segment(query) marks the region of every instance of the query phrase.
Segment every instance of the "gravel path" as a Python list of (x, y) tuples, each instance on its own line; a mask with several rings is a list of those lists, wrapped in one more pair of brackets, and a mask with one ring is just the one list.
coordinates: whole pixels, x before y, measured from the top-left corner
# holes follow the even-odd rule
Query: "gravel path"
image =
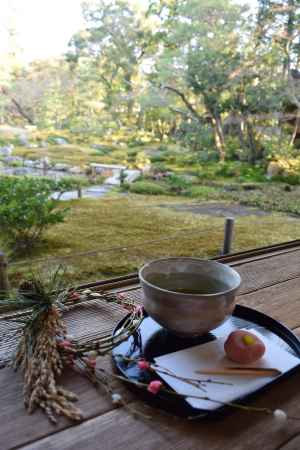
[(209, 215), (217, 217), (226, 217), (231, 216), (235, 217), (240, 216), (267, 216), (272, 214), (269, 212), (254, 208), (231, 203), (207, 202), (208, 203), (192, 204), (162, 204), (161, 207), (165, 207), (173, 209), (177, 211), (186, 212), (190, 212), (196, 214), (205, 215)]

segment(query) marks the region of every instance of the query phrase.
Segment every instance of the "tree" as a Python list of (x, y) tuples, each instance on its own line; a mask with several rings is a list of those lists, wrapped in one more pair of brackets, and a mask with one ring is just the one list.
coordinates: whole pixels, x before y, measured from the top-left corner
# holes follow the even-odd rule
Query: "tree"
[(179, 0), (175, 2), (158, 2), (156, 11), (165, 11), (162, 20), (163, 33), (159, 31), (161, 37), (163, 37), (164, 50), (157, 60), (156, 67), (156, 77), (152, 77), (162, 88), (171, 92), (180, 99), (182, 104), (193, 119), (197, 121), (201, 127), (205, 121), (209, 120), (214, 131), (216, 149), (218, 149), (221, 161), (225, 159), (225, 141), (223, 127), (224, 102), (231, 84), (231, 75), (238, 67), (240, 63), (239, 38), (237, 22), (242, 10), (228, 1), (220, 0), (208, 0), (204, 3), (193, 0)]
[(83, 3), (83, 13), (87, 24), (87, 28), (73, 37), (70, 43), (70, 51), (67, 56), (69, 61), (77, 62), (82, 58), (89, 66), (89, 77), (102, 86), (103, 95), (102, 100), (105, 105), (105, 109), (110, 112), (116, 121), (124, 112), (126, 120), (129, 121), (134, 111), (136, 85), (139, 77), (139, 68), (147, 50), (151, 45), (151, 32), (146, 25), (146, 19), (142, 21), (124, 0), (116, 0), (109, 2), (99, 0), (94, 3), (89, 2)]
[(294, 118), (294, 130), (291, 137), (290, 146), (294, 144), (297, 133), (300, 126), (300, 98), (298, 78), (298, 74), (300, 62), (300, 4), (298, 0), (258, 0), (258, 7), (257, 25), (258, 33), (258, 43), (267, 42), (273, 47), (277, 47), (279, 51), (281, 60), (279, 64), (281, 68), (282, 80), (286, 85), (284, 91), (286, 96), (285, 103), (286, 110), (295, 111)]

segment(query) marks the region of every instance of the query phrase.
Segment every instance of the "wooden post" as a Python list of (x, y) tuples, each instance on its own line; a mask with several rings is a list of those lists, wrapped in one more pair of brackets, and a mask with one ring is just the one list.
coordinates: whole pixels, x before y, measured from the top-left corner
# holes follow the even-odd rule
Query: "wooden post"
[(224, 235), (224, 239), (222, 255), (230, 254), (232, 245), (233, 238), (233, 234), (235, 219), (232, 217), (227, 217), (225, 221)]
[(2, 293), (3, 295), (9, 291), (9, 283), (7, 270), (7, 266), (8, 266), (6, 257), (4, 253), (2, 252), (0, 252), (0, 298)]
[(46, 176), (47, 175), (48, 165), (47, 161), (44, 159), (42, 164), (42, 168), (43, 176)]

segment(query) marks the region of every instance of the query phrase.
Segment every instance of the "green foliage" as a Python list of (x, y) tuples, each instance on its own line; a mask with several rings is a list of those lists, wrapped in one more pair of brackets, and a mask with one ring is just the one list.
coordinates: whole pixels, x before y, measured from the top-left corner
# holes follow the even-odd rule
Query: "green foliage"
[[(0, 102), (0, 122), (18, 126), (31, 125), (30, 141), (38, 143), (45, 141), (51, 143), (49, 152), (59, 151), (63, 160), (66, 147), (55, 145), (59, 136), (69, 142), (89, 145), (94, 151), (93, 156), (103, 158), (103, 162), (116, 162), (122, 154), (94, 144), (106, 139), (110, 144), (125, 143), (135, 151), (149, 143), (163, 143), (151, 157), (151, 163), (166, 162), (182, 167), (220, 160), (236, 160), (255, 163), (294, 151), (299, 143), (293, 134), (294, 120), (278, 120), (281, 113), (294, 114), (300, 102), (296, 68), (299, 57), (299, 41), (300, 19), (298, 3), (294, 0), (282, 0), (282, 7), (276, 9), (272, 0), (258, 0), (257, 10), (253, 13), (243, 3), (229, 0), (151, 0), (148, 9), (136, 2), (98, 0), (94, 2), (83, 2), (84, 27), (72, 37), (67, 58), (33, 62), (25, 65), (8, 53), (6, 62), (0, 68), (0, 83), (2, 87)], [(165, 142), (180, 143), (189, 151), (182, 150), (181, 154), (168, 153)], [(9, 138), (0, 142), (22, 144), (14, 131)], [(128, 162), (134, 163), (139, 151), (124, 156)], [(244, 181), (254, 178), (254, 174), (240, 174)]]
[(179, 194), (183, 193), (185, 191), (191, 186), (192, 182), (181, 176), (174, 174), (173, 174), (166, 178), (166, 181), (170, 188), (170, 192), (174, 193)]
[(50, 226), (62, 222), (66, 216), (67, 209), (59, 209), (57, 201), (50, 199), (50, 196), (53, 191), (53, 185), (49, 180), (26, 177), (22, 178), (4, 177), (0, 177), (0, 193), (1, 197), (0, 212), (0, 229), (10, 245), (18, 251), (28, 250), (40, 240), (44, 231)]
[(157, 162), (152, 164), (152, 173), (156, 174), (159, 173), (163, 173), (168, 171), (168, 169), (167, 165), (161, 162)]
[(281, 183), (285, 183), (289, 185), (300, 185), (300, 174), (287, 174), (283, 175), (278, 175), (273, 177), (272, 180), (272, 181)]
[(138, 181), (130, 185), (130, 192), (138, 194), (163, 195), (168, 193), (168, 192), (166, 188), (156, 183), (148, 181)]
[(216, 200), (221, 201), (222, 197), (220, 190), (214, 187), (202, 185), (200, 186), (194, 186), (190, 187), (190, 189), (185, 192), (185, 195), (189, 197), (194, 197), (200, 200), (206, 201), (209, 200)]
[(145, 141), (144, 143), (142, 140), (134, 138), (131, 138), (127, 143), (128, 148), (133, 148), (143, 146), (145, 145)]
[(237, 177), (239, 181), (244, 182), (263, 182), (267, 180), (264, 174), (264, 169), (260, 166), (253, 166), (245, 163), (237, 162), (225, 162), (220, 164), (215, 172), (215, 176), (219, 176), (227, 178), (228, 177)]
[(57, 181), (53, 182), (50, 181), (51, 186), (52, 184), (52, 189), (59, 192), (60, 193), (59, 197), (61, 197), (64, 192), (66, 192), (74, 190), (90, 185), (90, 183), (88, 179), (84, 177), (71, 176), (67, 177), (67, 176), (62, 178)]
[(129, 148), (127, 152), (127, 158), (128, 162), (132, 163), (135, 162), (137, 155), (139, 151), (138, 148)]
[(150, 156), (150, 159), (151, 163), (163, 162), (168, 160), (168, 154), (166, 154), (163, 152), (158, 152), (153, 155)]

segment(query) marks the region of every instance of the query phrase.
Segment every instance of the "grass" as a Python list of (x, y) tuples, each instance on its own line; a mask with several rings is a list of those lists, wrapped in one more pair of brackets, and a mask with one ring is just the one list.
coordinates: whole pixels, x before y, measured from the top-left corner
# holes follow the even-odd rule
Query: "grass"
[[(44, 242), (29, 255), (13, 262), (9, 267), (11, 281), (15, 284), (33, 269), (50, 266), (49, 262), (35, 262), (36, 258), (66, 257), (67, 273), (70, 282), (75, 283), (115, 276), (135, 271), (146, 261), (163, 256), (185, 256), (210, 257), (218, 255), (222, 246), (224, 218), (195, 215), (191, 213), (179, 212), (159, 206), (180, 203), (194, 203), (190, 200), (176, 197), (162, 196), (147, 196), (131, 194), (125, 197), (119, 195), (96, 200), (85, 200), (68, 202), (71, 212), (64, 223), (55, 226), (47, 231)], [(299, 223), (296, 219), (276, 214), (261, 218), (253, 216), (237, 218), (235, 230), (234, 251), (242, 250), (299, 238)], [(80, 256), (70, 256), (77, 253), (90, 251), (99, 250), (98, 255)], [(146, 244), (145, 241), (157, 241)], [(170, 240), (164, 239), (171, 236)]]

